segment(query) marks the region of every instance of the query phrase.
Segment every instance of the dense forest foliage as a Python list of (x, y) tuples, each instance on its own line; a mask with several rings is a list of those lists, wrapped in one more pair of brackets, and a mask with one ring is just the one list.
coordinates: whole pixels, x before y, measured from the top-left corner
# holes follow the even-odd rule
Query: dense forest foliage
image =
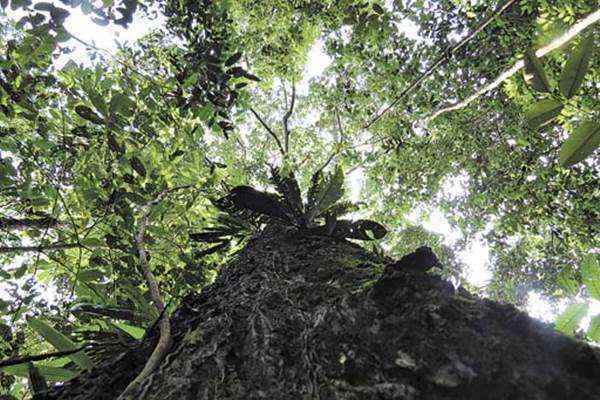
[[(272, 188), (294, 174), (301, 192), (318, 199), (311, 212), (330, 228), (329, 217), (344, 213), (365, 224), (353, 227), (351, 238), (381, 257), (398, 258), (421, 246), (430, 246), (444, 265), (432, 272), (483, 296), (524, 307), (534, 293), (559, 310), (555, 328), (582, 340), (600, 342), (600, 314), (594, 315), (600, 301), (600, 162), (596, 148), (600, 143), (600, 11), (596, 0), (517, 1), (417, 0), (292, 0), (157, 0), (62, 0), (58, 2), (3, 0), (0, 28), (0, 326), (0, 360), (58, 351), (70, 353), (36, 363), (5, 366), (0, 372), (0, 398), (25, 398), (28, 379), (41, 374), (46, 381), (65, 381), (90, 367), (113, 343), (140, 340), (191, 291), (199, 292), (215, 279), (223, 262), (235, 257), (260, 225), (224, 213), (221, 200), (237, 188), (251, 186), (277, 197)], [(69, 32), (69, 21), (77, 17), (100, 35), (129, 31), (134, 24), (158, 26), (134, 42), (123, 42), (110, 51)], [(491, 279), (482, 286), (474, 285), (464, 259), (475, 241), (488, 245)], [(424, 226), (429, 214), (446, 218), (456, 236), (452, 239)], [(86, 343), (101, 343), (92, 356), (76, 350)], [(327, 65), (321, 72), (310, 70), (318, 61)]]

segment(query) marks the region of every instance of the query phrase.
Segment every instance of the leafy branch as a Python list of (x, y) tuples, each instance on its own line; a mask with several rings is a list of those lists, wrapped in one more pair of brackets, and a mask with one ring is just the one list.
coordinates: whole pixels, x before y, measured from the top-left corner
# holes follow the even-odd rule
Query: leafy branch
[(303, 202), (299, 186), (293, 174), (282, 175), (278, 168), (273, 168), (271, 180), (279, 194), (262, 192), (248, 186), (239, 186), (232, 188), (228, 195), (218, 200), (216, 204), (222, 212), (228, 214), (230, 218), (221, 218), (222, 225), (197, 233), (190, 233), (191, 240), (207, 243), (221, 243), (205, 251), (211, 252), (225, 248), (229, 236), (243, 236), (243, 232), (249, 232), (248, 227), (271, 223), (291, 225), (301, 232), (313, 235), (328, 236), (339, 238), (349, 238), (361, 240), (374, 240), (383, 238), (387, 233), (386, 228), (376, 222), (368, 220), (353, 221), (337, 218), (357, 209), (356, 205), (342, 201), (344, 176), (342, 169), (338, 166), (333, 173), (325, 177), (321, 169), (312, 176), (312, 183)]
[[(436, 111), (421, 121), (425, 125), (442, 114), (464, 108), (482, 95), (496, 88), (503, 82), (525, 66), (524, 60), (519, 60), (510, 68), (502, 73), (493, 81), (483, 87), (470, 96), (461, 101), (444, 107)], [(563, 34), (547, 45), (539, 49), (535, 52), (535, 56), (539, 58), (560, 47), (567, 43), (574, 38), (585, 29), (594, 24), (600, 21), (600, 10), (597, 10), (576, 23)]]
[(46, 245), (26, 246), (0, 246), (0, 253), (6, 253), (29, 252), (40, 252), (58, 250), (72, 249), (77, 248), (95, 248), (104, 247), (103, 245), (97, 244), (92, 244), (70, 243), (62, 243), (59, 242)]
[(437, 70), (442, 65), (449, 60), (451, 56), (463, 47), (494, 20), (497, 17), (510, 7), (510, 6), (518, 0), (510, 0), (501, 6), (474, 30), (466, 36), (457, 44), (445, 50), (443, 54), (424, 72), (416, 79), (412, 82), (398, 95), (394, 99), (388, 106), (378, 113), (371, 119), (363, 125), (363, 129), (368, 129), (387, 113), (393, 109), (406, 95), (410, 93)]
[(45, 360), (51, 358), (62, 357), (74, 354), (86, 349), (89, 346), (84, 345), (77, 348), (68, 350), (53, 352), (44, 353), (37, 355), (26, 356), (20, 357), (16, 357), (0, 361), (0, 368), (21, 364), (29, 362)]

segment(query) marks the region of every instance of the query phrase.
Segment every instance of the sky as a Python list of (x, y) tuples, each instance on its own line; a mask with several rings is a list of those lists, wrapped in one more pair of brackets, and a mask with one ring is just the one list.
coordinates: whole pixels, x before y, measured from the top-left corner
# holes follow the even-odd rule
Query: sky
[[(117, 42), (133, 42), (156, 27), (160, 27), (163, 21), (160, 19), (153, 21), (136, 18), (127, 30), (117, 26), (102, 27), (95, 24), (78, 9), (71, 9), (71, 15), (64, 25), (70, 33), (82, 40), (112, 53), (116, 52)], [(486, 286), (492, 275), (489, 269), (489, 247), (481, 237), (471, 242), (459, 256), (467, 267), (464, 276), (470, 283), (478, 287)], [(443, 235), (445, 244), (451, 245), (461, 238), (461, 233), (451, 225), (439, 209), (432, 209), (424, 206), (413, 211), (408, 217), (409, 221), (421, 225), (429, 231)], [(308, 93), (310, 79), (318, 78), (331, 63), (330, 57), (325, 53), (323, 40), (319, 39), (312, 45), (304, 72), (304, 78), (299, 85), (299, 93)], [(531, 316), (546, 321), (553, 321), (556, 310), (540, 294), (532, 291), (529, 295), (526, 310)], [(364, 169), (358, 168), (346, 177), (350, 188), (351, 201), (359, 201), (362, 187), (364, 183)], [(87, 64), (91, 62), (84, 46), (72, 40), (68, 43), (75, 48), (74, 52), (60, 58), (59, 64), (63, 64), (72, 59), (77, 62)], [(449, 179), (443, 189), (444, 195), (455, 196), (462, 194), (467, 188), (465, 182), (466, 176)], [(396, 25), (398, 30), (414, 40), (420, 40), (417, 26), (410, 21), (406, 20)], [(591, 313), (600, 313), (600, 302), (591, 301)], [(351, 29), (347, 28), (344, 35), (352, 35)], [(567, 303), (559, 305), (559, 311), (565, 308)], [(392, 0), (387, 0), (386, 6), (391, 7)], [(582, 324), (589, 324), (589, 316)], [(3, 291), (0, 286), (0, 297)], [(56, 6), (61, 3), (55, 1)]]

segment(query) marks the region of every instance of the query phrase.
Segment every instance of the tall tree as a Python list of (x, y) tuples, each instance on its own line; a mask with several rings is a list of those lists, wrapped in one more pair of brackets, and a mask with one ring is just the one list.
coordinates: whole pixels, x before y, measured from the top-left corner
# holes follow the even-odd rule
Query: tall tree
[[(41, 398), (204, 398), (482, 398), (487, 385), (496, 389), (492, 397), (587, 398), (598, 392), (598, 354), (583, 341), (600, 341), (600, 315), (588, 315), (589, 305), (599, 298), (597, 158), (592, 155), (598, 144), (598, 57), (594, 57), (600, 14), (595, 1), (567, 0), (559, 2), (517, 1), (311, 1), (76, 1), (57, 3), (15, 0), (2, 3), (0, 50), (0, 268), (0, 395)], [(75, 9), (99, 26), (123, 27), (160, 16), (165, 26), (111, 52), (72, 34), (67, 26)], [(567, 338), (509, 306), (474, 297), (466, 289), (523, 307), (531, 290), (567, 305), (554, 326)], [(458, 255), (477, 236), (490, 242), (493, 279), (484, 289), (471, 285)], [(413, 219), (415, 208), (443, 212), (463, 237), (452, 243), (422, 227)], [(330, 62), (321, 75), (307, 81), (305, 68), (317, 59)], [(343, 191), (344, 171), (363, 182)], [(74, 44), (89, 51), (90, 60), (70, 56)]]

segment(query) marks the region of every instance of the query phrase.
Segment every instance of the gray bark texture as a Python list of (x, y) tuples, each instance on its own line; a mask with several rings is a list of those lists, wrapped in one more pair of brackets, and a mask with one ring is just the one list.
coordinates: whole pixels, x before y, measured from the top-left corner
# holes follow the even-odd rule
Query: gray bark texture
[[(303, 235), (296, 232), (269, 230), (250, 242), (221, 272), (216, 282), (199, 293), (189, 295), (172, 316), (173, 346), (160, 367), (142, 386), (136, 399), (241, 399), (435, 399), (600, 399), (600, 357), (596, 349), (557, 333), (550, 327), (529, 317), (512, 306), (480, 299), (430, 274), (386, 265), (384, 261), (350, 242), (328, 237)], [(138, 347), (107, 360), (94, 370), (53, 390), (52, 399), (104, 400), (116, 398), (142, 368), (157, 338), (150, 337)]]

